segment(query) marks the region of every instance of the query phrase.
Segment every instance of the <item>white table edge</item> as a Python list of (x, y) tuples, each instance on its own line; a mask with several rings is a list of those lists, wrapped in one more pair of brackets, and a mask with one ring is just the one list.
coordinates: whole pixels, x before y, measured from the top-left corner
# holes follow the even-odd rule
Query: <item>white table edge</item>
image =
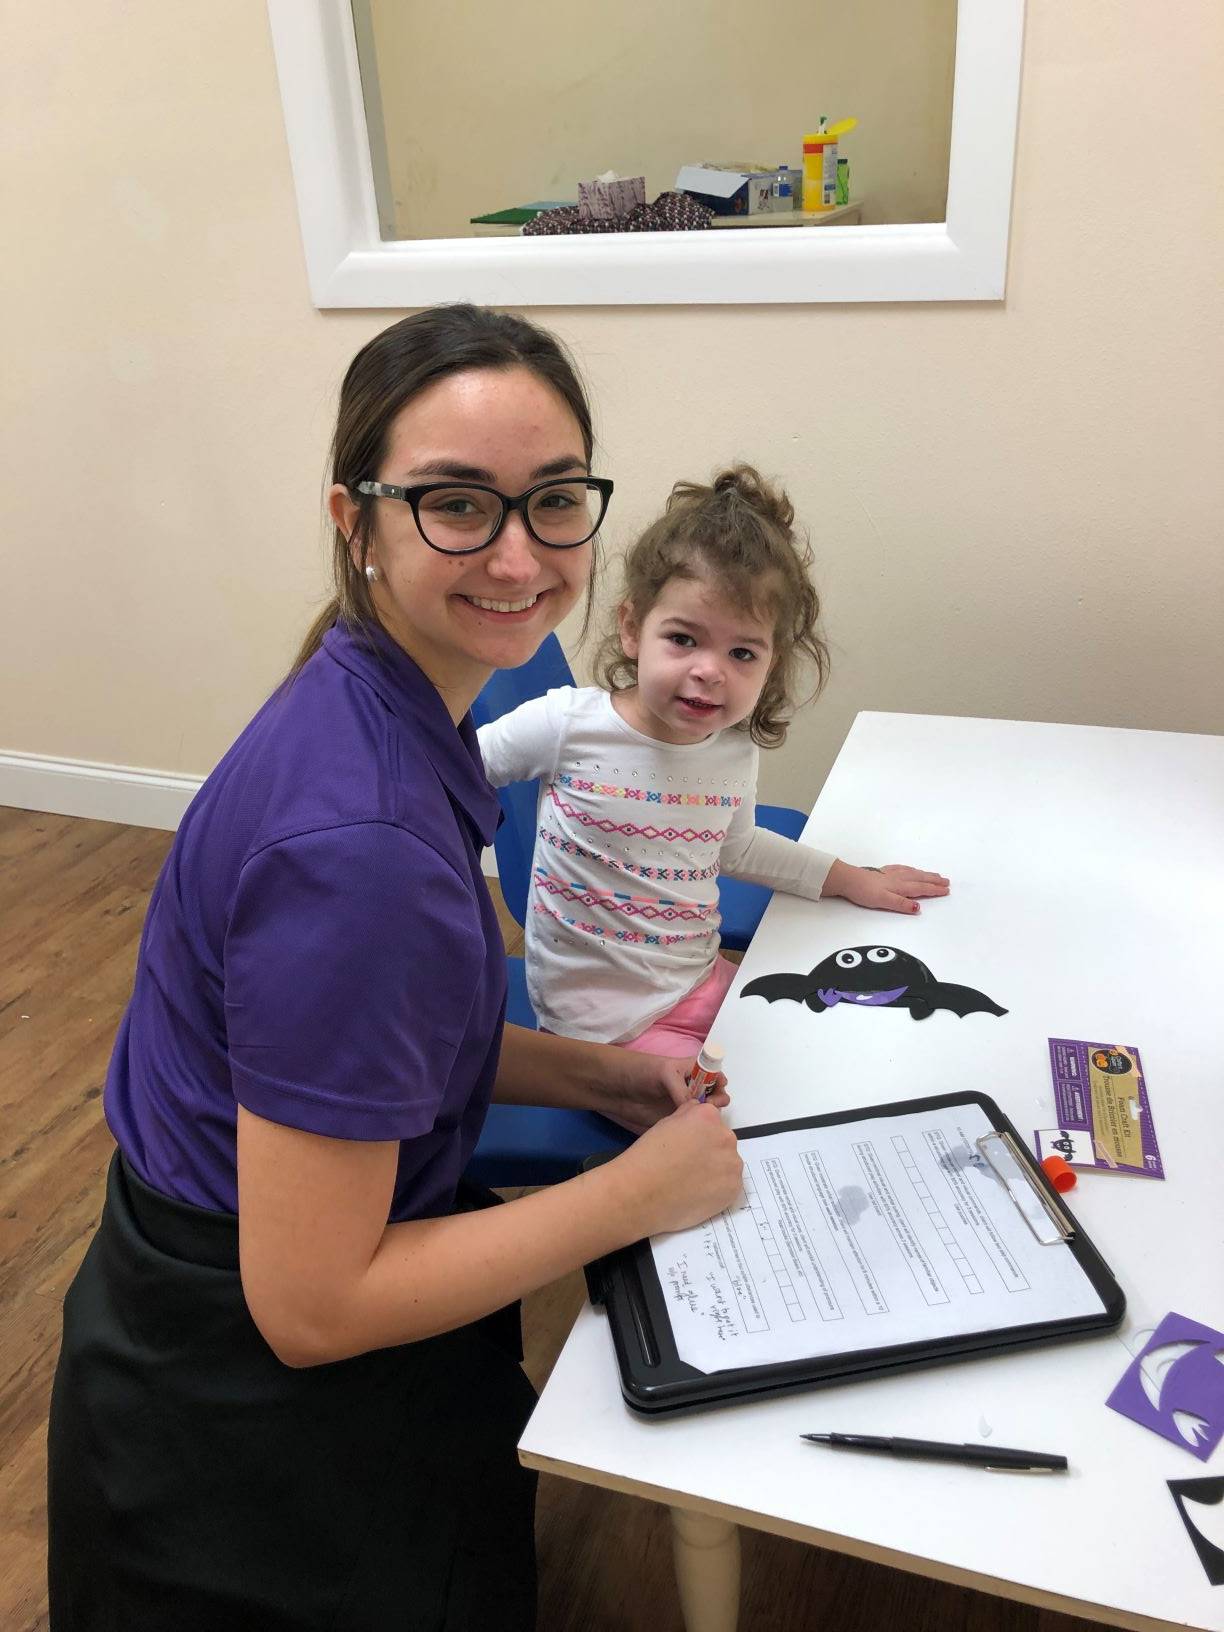
[(686, 1492), (606, 1473), (595, 1476), (590, 1468), (525, 1450), (520, 1446), (518, 1453), (521, 1465), (536, 1471), (650, 1500), (672, 1509), (679, 1508), (862, 1559), (963, 1588), (1135, 1632), (1187, 1632), (1192, 1623), (1160, 1619), (1039, 1589), (983, 1572), (977, 1572), (874, 1544), (846, 1535), (805, 1526), (783, 1518), (731, 1506)]
[(846, 747), (855, 725), (861, 720), (892, 720), (953, 721), (966, 724), (1009, 725), (1025, 728), (1036, 726), (1073, 731), (1110, 733), (1122, 736), (1172, 738), (1218, 743), (1224, 738), (1224, 733), (1186, 730), (1169, 727), (1150, 727), (1102, 724), (1084, 725), (1073, 720), (1023, 718), (1007, 715), (991, 715), (972, 713), (939, 713), (902, 709), (860, 709), (855, 713), (838, 754)]

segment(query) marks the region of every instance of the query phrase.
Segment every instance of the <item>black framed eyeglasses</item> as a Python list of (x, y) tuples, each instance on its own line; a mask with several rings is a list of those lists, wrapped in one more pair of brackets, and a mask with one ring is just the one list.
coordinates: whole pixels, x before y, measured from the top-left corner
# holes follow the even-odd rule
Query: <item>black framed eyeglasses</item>
[(614, 485), (610, 478), (568, 477), (545, 480), (513, 498), (483, 484), (446, 482), (405, 487), (369, 480), (356, 484), (356, 492), (368, 496), (393, 499), (410, 505), (419, 532), (431, 549), (448, 554), (466, 554), (485, 549), (495, 541), (511, 512), (518, 511), (530, 536), (540, 544), (553, 549), (571, 549), (590, 541), (603, 522)]

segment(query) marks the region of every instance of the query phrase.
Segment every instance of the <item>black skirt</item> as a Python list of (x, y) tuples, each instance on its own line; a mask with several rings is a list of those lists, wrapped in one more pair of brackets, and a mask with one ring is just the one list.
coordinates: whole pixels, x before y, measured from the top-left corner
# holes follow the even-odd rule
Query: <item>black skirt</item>
[(118, 1153), (112, 1163), (100, 1226), (65, 1300), (63, 1342), (48, 1424), (50, 1632), (427, 1632), (527, 1632), (535, 1625), (534, 1476), (518, 1464), (515, 1448), (535, 1399), (519, 1364), (518, 1305), (444, 1336), (319, 1367), (293, 1370), (278, 1362), (249, 1316), (239, 1278), (237, 1220), (168, 1199), (144, 1185)]

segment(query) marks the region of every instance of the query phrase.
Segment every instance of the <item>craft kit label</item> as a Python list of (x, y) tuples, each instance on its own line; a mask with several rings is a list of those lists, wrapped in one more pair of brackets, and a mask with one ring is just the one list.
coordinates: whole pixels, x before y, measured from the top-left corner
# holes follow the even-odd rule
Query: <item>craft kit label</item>
[(1163, 1179), (1164, 1175), (1138, 1049), (1132, 1046), (1050, 1038), (1049, 1047), (1058, 1128), (1037, 1130), (1034, 1137), (1039, 1158), (1058, 1153), (1072, 1166)]

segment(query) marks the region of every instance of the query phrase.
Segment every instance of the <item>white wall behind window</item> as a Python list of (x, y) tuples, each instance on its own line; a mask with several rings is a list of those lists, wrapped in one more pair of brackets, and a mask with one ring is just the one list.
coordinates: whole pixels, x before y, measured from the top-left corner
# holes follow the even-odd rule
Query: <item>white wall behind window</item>
[(577, 199), (577, 182), (613, 168), (626, 175), (645, 174), (648, 199), (671, 187), (681, 163), (738, 161), (800, 165), (803, 135), (820, 117), (857, 116), (861, 125), (844, 140), (855, 195), (869, 194), (869, 222), (943, 221), (947, 182), (957, 0), (770, 0), (756, 8), (722, 0), (660, 6), (657, 0), (538, 0), (530, 6), (455, 0), (443, 7), (370, 0), (397, 236), (417, 238), (466, 236), (470, 216), (539, 198)]
[[(787, 483), (815, 538), (836, 668), (827, 697), (800, 716), (784, 749), (764, 756), (765, 797), (808, 806), (858, 708), (981, 714), (1200, 731), (1224, 731), (1221, 673), (1224, 357), (1217, 270), (1223, 262), (1224, 16), (1214, 0), (1182, 0), (1176, 28), (1154, 29), (1147, 0), (1029, 0), (1008, 297), (1002, 304), (532, 310), (575, 347), (597, 399), (601, 468), (619, 482), (607, 543), (612, 556), (662, 501), (672, 480), (745, 455)], [(5, 326), (4, 415), (0, 748), (196, 774), (208, 771), (284, 669), (323, 590), (319, 503), (336, 388), (352, 352), (394, 314), (316, 311), (309, 300), (266, 15), (247, 0), (134, 1), (103, 19), (67, 0), (16, 11), (6, 41), (0, 163), (10, 232), (0, 271)], [(1140, 86), (1160, 122), (1158, 175), (1122, 164), (1115, 131)]]

